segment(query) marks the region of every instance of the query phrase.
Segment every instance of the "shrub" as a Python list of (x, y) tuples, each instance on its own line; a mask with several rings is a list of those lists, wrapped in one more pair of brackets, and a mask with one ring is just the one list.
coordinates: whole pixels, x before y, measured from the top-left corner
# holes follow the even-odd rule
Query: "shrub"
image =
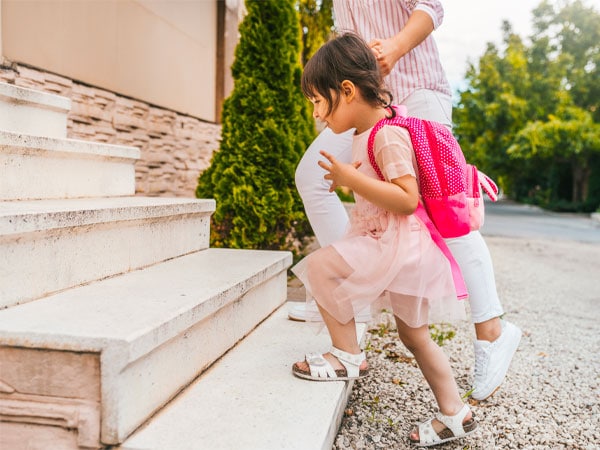
[(232, 68), (234, 89), (223, 105), (221, 142), (209, 168), (200, 175), (196, 195), (201, 198), (215, 198), (217, 206), (211, 224), (211, 245), (218, 247), (295, 250), (310, 230), (301, 201), (294, 184), (295, 168), (301, 156), (315, 136), (315, 129), (309, 106), (300, 89), (301, 67), (300, 60), (301, 32), (294, 0), (276, 1), (246, 1), (247, 14), (239, 28), (240, 38)]

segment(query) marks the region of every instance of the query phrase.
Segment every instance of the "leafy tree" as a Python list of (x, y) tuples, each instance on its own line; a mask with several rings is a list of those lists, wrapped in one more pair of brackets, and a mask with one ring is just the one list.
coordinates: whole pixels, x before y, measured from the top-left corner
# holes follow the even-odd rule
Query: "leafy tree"
[(583, 1), (578, 0), (567, 4), (561, 10), (553, 10), (546, 0), (534, 13), (534, 23), (536, 31), (542, 36), (546, 36), (555, 43), (556, 50), (559, 54), (559, 61), (565, 70), (566, 88), (569, 92), (575, 105), (592, 113), (594, 120), (600, 122), (600, 58), (600, 12), (590, 7), (586, 7)]
[(301, 37), (298, 13), (293, 0), (261, 1), (246, 1), (247, 14), (239, 28), (240, 38), (232, 68), (234, 89), (223, 105), (221, 141), (219, 151), (214, 154), (211, 166), (200, 175), (196, 193), (197, 198), (215, 198), (217, 207), (211, 222), (211, 245), (218, 247), (265, 249), (296, 249), (298, 244), (310, 230), (301, 201), (294, 185), (294, 171), (299, 159), (314, 137), (315, 132), (309, 106), (300, 89), (301, 67), (300, 63)]
[(600, 201), (600, 154), (597, 145), (599, 139), (600, 90), (598, 69), (600, 65), (600, 14), (578, 0), (557, 9), (548, 1), (543, 1), (533, 12), (533, 33), (529, 46), (513, 33), (508, 22), (503, 25), (503, 44), (501, 50), (490, 43), (477, 66), (470, 66), (466, 74), (467, 87), (460, 95), (460, 100), (455, 110), (456, 133), (468, 158), (498, 180), (501, 186), (512, 198), (538, 203), (546, 207), (590, 210), (596, 208)]
[(468, 69), (467, 76), (468, 88), (461, 94), (460, 101), (453, 113), (456, 124), (455, 131), (468, 160), (472, 161), (493, 177), (499, 180), (504, 190), (510, 189), (512, 180), (504, 174), (513, 172), (513, 162), (506, 156), (506, 150), (510, 145), (514, 136), (532, 114), (526, 96), (530, 89), (531, 80), (527, 64), (527, 56), (525, 47), (520, 37), (513, 33), (509, 24), (504, 23), (504, 42), (506, 48), (503, 55), (493, 44), (488, 44), (486, 51), (479, 61), (478, 67), (472, 66)]
[(302, 65), (304, 66), (310, 57), (330, 38), (333, 28), (333, 16), (332, 12), (333, 4), (333, 0), (298, 0), (298, 7), (303, 35)]
[[(570, 195), (570, 201), (575, 204), (584, 202), (588, 197), (590, 176), (592, 172), (592, 163), (600, 154), (600, 124), (593, 122), (591, 114), (583, 109), (575, 107), (569, 107), (564, 111), (560, 111), (561, 117), (551, 115), (547, 121), (537, 121), (529, 122), (516, 136), (512, 145), (507, 151), (509, 155), (523, 159), (534, 159), (550, 169), (547, 173), (552, 174), (561, 173), (561, 168), (567, 168), (567, 178), (571, 178)], [(559, 185), (552, 186), (552, 182), (557, 183), (561, 179), (550, 179), (550, 192), (551, 198), (545, 199), (549, 203), (558, 202), (561, 189)]]

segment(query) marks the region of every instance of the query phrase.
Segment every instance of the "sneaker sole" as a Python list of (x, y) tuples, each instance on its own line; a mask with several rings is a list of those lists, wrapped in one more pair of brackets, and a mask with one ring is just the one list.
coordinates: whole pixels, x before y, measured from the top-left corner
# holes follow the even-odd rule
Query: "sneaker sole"
[[(291, 314), (288, 314), (288, 319), (292, 321), (301, 322), (323, 322), (323, 319), (321, 317), (317, 318), (312, 318), (308, 319), (295, 316)], [(371, 316), (362, 316), (360, 315), (354, 319), (356, 322), (367, 323), (371, 321)]]
[(490, 393), (487, 397), (480, 399), (476, 399), (472, 397), (469, 398), (469, 404), (473, 406), (476, 406), (481, 402), (485, 401), (489, 399), (501, 388), (501, 384), (493, 390), (491, 394)]
[(289, 314), (288, 315), (288, 319), (293, 321), (300, 322), (307, 322), (307, 320), (303, 318), (298, 318)]

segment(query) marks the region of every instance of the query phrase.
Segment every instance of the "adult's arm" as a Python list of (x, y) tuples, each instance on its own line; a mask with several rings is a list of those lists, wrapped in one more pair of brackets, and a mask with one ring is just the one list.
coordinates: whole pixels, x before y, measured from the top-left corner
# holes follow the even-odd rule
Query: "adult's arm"
[(369, 42), (369, 46), (373, 49), (378, 60), (383, 76), (388, 75), (398, 60), (422, 42), (434, 29), (431, 17), (426, 13), (417, 9), (412, 14), (403, 29), (393, 37), (388, 39), (375, 39)]
[(443, 5), (438, 1), (423, 1), (419, 2), (409, 1), (400, 1), (407, 10), (411, 12), (410, 16), (403, 28), (399, 30), (397, 34), (390, 38), (386, 39), (378, 38), (371, 41), (369, 45), (374, 51), (379, 63), (383, 75), (388, 75), (397, 62), (401, 58), (425, 40), (431, 33), (435, 29), (442, 23), (444, 14)]

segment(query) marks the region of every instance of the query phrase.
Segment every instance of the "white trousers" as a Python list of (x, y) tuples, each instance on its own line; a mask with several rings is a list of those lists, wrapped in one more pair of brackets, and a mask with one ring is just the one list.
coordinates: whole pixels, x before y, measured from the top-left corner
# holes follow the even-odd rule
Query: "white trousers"
[[(296, 186), (302, 199), (307, 216), (320, 246), (324, 247), (341, 238), (348, 225), (348, 214), (336, 193), (329, 192), (329, 183), (324, 179), (325, 171), (316, 163), (321, 159), (320, 150), (325, 150), (342, 162), (350, 163), (352, 156), (352, 141), (353, 129), (341, 134), (336, 134), (326, 127), (310, 145), (296, 168), (295, 178)], [(498, 297), (491, 257), (485, 241), (477, 230), (465, 236), (445, 240), (460, 267), (468, 290), (472, 322), (479, 323), (504, 314)], [(401, 103), (407, 107), (409, 115), (439, 122), (452, 127), (451, 116), (452, 106), (451, 97), (437, 92), (423, 89), (415, 92)]]

